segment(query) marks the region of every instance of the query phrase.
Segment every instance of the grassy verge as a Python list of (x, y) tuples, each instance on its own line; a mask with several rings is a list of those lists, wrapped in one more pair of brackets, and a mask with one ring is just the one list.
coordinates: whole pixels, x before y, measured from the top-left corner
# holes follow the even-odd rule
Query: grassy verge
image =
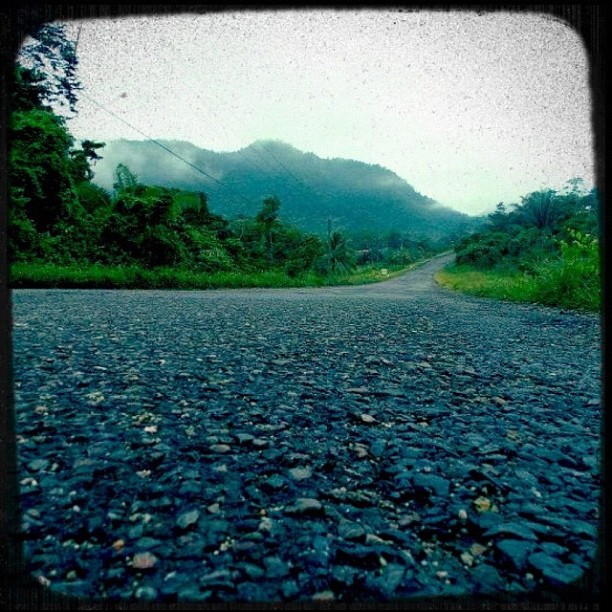
[(10, 269), (9, 287), (14, 288), (91, 288), (114, 289), (195, 289), (236, 288), (251, 288), (314, 287), (321, 286), (366, 284), (386, 280), (404, 273), (418, 264), (392, 269), (386, 271), (373, 267), (361, 268), (351, 272), (323, 276), (310, 271), (291, 278), (283, 270), (275, 270), (256, 272), (231, 272), (199, 273), (184, 269), (166, 268), (146, 269), (135, 266), (127, 266), (77, 265), (65, 266), (43, 263), (14, 263)]
[(517, 271), (483, 270), (465, 265), (450, 265), (436, 274), (435, 279), (440, 285), (459, 291), (478, 296), (521, 302), (538, 303), (551, 306), (594, 312), (601, 311), (601, 290), (598, 272), (586, 274), (570, 262), (558, 260), (543, 263), (534, 274), (527, 274)]

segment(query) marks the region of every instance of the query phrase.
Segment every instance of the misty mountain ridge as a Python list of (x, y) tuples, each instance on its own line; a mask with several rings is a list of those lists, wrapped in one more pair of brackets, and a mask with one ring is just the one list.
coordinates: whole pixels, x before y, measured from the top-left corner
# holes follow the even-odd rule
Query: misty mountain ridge
[(260, 209), (264, 199), (273, 195), (278, 197), (281, 203), (280, 215), (282, 219), (305, 231), (324, 233), (330, 218), (333, 228), (351, 232), (395, 230), (439, 239), (453, 233), (463, 232), (474, 226), (475, 219), (444, 206), (418, 192), (406, 181), (393, 172), (381, 166), (343, 158), (323, 159), (312, 153), (305, 153), (286, 143), (276, 140), (259, 140), (240, 150), (231, 152), (216, 152), (200, 148), (186, 141), (162, 140), (157, 141), (185, 160), (181, 160), (151, 141), (118, 140), (108, 142), (101, 152), (103, 158), (94, 165), (94, 182), (107, 189), (113, 189), (115, 168), (121, 163), (129, 167), (141, 183), (202, 192), (206, 194), (211, 212), (228, 217), (255, 216)]

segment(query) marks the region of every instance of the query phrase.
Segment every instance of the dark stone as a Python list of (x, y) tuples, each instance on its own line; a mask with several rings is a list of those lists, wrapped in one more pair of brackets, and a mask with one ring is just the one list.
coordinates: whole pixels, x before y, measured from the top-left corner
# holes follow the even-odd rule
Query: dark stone
[(557, 557), (561, 557), (565, 555), (569, 552), (567, 548), (556, 543), (552, 542), (545, 542), (541, 544), (542, 550), (546, 553)]
[(345, 540), (361, 542), (365, 542), (366, 532), (362, 525), (351, 521), (342, 520), (338, 527), (338, 535)]
[(235, 530), (242, 533), (253, 532), (258, 530), (260, 524), (260, 520), (256, 519), (246, 518), (248, 519), (242, 519), (235, 521), (234, 526)]
[(166, 457), (166, 453), (162, 451), (158, 450), (154, 450), (148, 454), (145, 458), (146, 464), (148, 468), (153, 469), (159, 466), (163, 462)]
[(537, 571), (541, 573), (548, 583), (557, 586), (565, 586), (579, 579), (584, 573), (584, 569), (578, 565), (573, 563), (564, 563), (559, 558), (543, 552), (537, 552), (530, 555), (528, 559), (529, 565)]
[(528, 555), (533, 551), (535, 544), (531, 542), (523, 540), (506, 539), (497, 541), (496, 548), (502, 558), (513, 566), (517, 570), (522, 571), (526, 568)]
[(300, 592), (299, 587), (295, 580), (291, 579), (287, 579), (282, 582), (281, 589), (282, 594), (285, 599), (291, 599), (297, 596)]
[(331, 575), (332, 585), (334, 582), (341, 588), (350, 587), (353, 585), (355, 578), (359, 571), (353, 567), (346, 565), (335, 565), (331, 571)]
[(384, 455), (387, 444), (386, 441), (381, 439), (376, 439), (370, 446), (369, 451), (372, 456), (378, 458)]
[(217, 549), (226, 536), (229, 530), (229, 524), (227, 521), (219, 520), (213, 520), (211, 521), (207, 521), (205, 530), (201, 532), (204, 539), (204, 550), (208, 550)]
[(203, 588), (227, 588), (231, 589), (234, 585), (231, 571), (226, 569), (221, 570), (217, 570), (200, 577), (199, 582)]
[(468, 513), (468, 522), (480, 531), (485, 531), (494, 528), (503, 523), (503, 517), (497, 512), (486, 511), (481, 513)]
[(165, 495), (157, 499), (153, 499), (150, 503), (151, 507), (160, 509), (165, 510), (169, 509), (173, 506), (173, 502), (171, 498)]
[(40, 553), (31, 556), (28, 560), (28, 564), (33, 568), (43, 567), (55, 567), (59, 566), (60, 562), (60, 558), (57, 554), (51, 553)]
[(530, 472), (524, 469), (518, 469), (514, 471), (514, 475), (524, 483), (524, 485), (530, 487), (538, 485), (538, 481), (537, 477)]
[(482, 535), (485, 537), (491, 537), (499, 535), (504, 535), (519, 539), (526, 540), (537, 541), (537, 537), (531, 529), (519, 523), (503, 523), (490, 528)]
[(30, 471), (34, 472), (38, 472), (46, 469), (50, 465), (50, 461), (46, 459), (37, 459), (28, 463), (27, 467)]
[(331, 547), (331, 541), (329, 537), (320, 534), (316, 534), (312, 540), (312, 544), (311, 545), (317, 559), (322, 563), (327, 563), (330, 557), (332, 548)]
[(524, 527), (529, 529), (535, 533), (538, 537), (540, 539), (547, 537), (550, 532), (550, 526), (544, 525), (540, 523), (531, 521), (526, 521), (521, 523)]
[[(504, 592), (525, 602), (533, 589), (576, 595), (566, 587), (596, 560), (601, 486), (597, 410), (585, 403), (599, 395), (601, 343), (597, 316), (568, 313), (562, 318), (574, 322), (564, 335), (553, 325), (549, 308), (499, 303), (427, 288), (417, 275), (415, 286), (402, 277), (379, 286), (314, 290), (206, 292), (14, 291), (15, 320), (29, 323), (15, 328), (15, 407), (21, 512), (26, 530), (19, 535), (30, 574), (56, 591), (96, 601), (136, 601), (146, 608), (154, 590), (161, 605), (177, 606), (181, 600), (231, 606), (240, 602), (307, 603), (313, 597), (325, 605), (404, 600), (477, 592), (485, 604)], [(176, 518), (197, 508), (200, 518), (180, 528)], [(96, 390), (106, 398), (104, 405), (88, 407), (86, 396)], [(57, 360), (54, 347), (71, 346), (69, 359)], [(344, 393), (365, 386), (373, 393)], [(138, 370), (139, 380), (124, 380)]]
[(413, 477), (413, 485), (416, 491), (430, 493), (439, 497), (443, 497), (448, 495), (450, 487), (450, 482), (446, 479), (433, 474), (417, 473)]
[(568, 455), (564, 455), (558, 462), (560, 466), (568, 468), (576, 471), (583, 472), (588, 470), (590, 468), (580, 459), (574, 458)]
[(251, 582), (252, 581), (243, 581), (237, 584), (236, 593), (240, 601), (263, 602), (267, 602), (276, 599), (277, 589), (275, 585), (271, 588), (264, 584)]
[(178, 516), (176, 520), (176, 524), (179, 528), (184, 530), (189, 528), (197, 523), (200, 517), (200, 510), (194, 509), (189, 511), (182, 513)]
[(406, 574), (406, 568), (398, 564), (390, 563), (381, 571), (380, 575), (369, 574), (366, 583), (368, 588), (380, 594), (386, 599), (392, 598), (394, 594), (402, 583)]
[(179, 489), (179, 496), (184, 498), (185, 497), (193, 497), (198, 495), (201, 493), (202, 487), (200, 483), (194, 480), (189, 480), (182, 483)]
[(415, 535), (412, 530), (402, 531), (398, 529), (387, 528), (377, 532), (378, 536), (386, 540), (390, 540), (404, 547), (408, 548), (415, 545)]
[(411, 485), (414, 472), (411, 470), (407, 470), (398, 466), (397, 467), (393, 466), (386, 469), (387, 473), (394, 475), (394, 480), (399, 484), (403, 486)]
[(155, 538), (149, 537), (142, 537), (135, 542), (134, 547), (137, 550), (149, 550), (153, 549), (164, 543), (160, 540)]
[(471, 569), (471, 577), (476, 584), (475, 590), (478, 592), (484, 592), (497, 591), (501, 589), (504, 583), (504, 581), (497, 569), (488, 563), (483, 563)]
[(135, 598), (140, 600), (151, 601), (157, 599), (158, 595), (158, 591), (153, 587), (147, 586), (143, 586), (137, 588), (135, 592)]
[(257, 552), (261, 550), (257, 543), (249, 540), (240, 540), (242, 541), (235, 542), (232, 548), (238, 558), (250, 557), (254, 559), (258, 557)]
[(598, 536), (598, 530), (596, 526), (587, 522), (578, 520), (571, 520), (568, 526), (570, 533), (583, 537), (594, 539)]
[(289, 565), (277, 556), (270, 556), (264, 558), (263, 562), (266, 570), (266, 576), (269, 578), (282, 578), (289, 575)]
[(144, 525), (142, 524), (136, 524), (135, 526), (130, 528), (127, 533), (128, 537), (132, 539), (136, 539), (141, 537), (143, 535), (144, 529)]
[(336, 562), (343, 564), (372, 569), (380, 567), (380, 555), (378, 550), (374, 547), (359, 545), (351, 545), (343, 543), (337, 546), (335, 558)]
[[(212, 591), (206, 591), (202, 592), (199, 588), (195, 586), (181, 586), (177, 591), (177, 597), (179, 602), (200, 601), (204, 601), (210, 597)], [(162, 594), (164, 594), (163, 587), (162, 585)]]
[(237, 564), (236, 567), (240, 570), (249, 578), (256, 581), (260, 580), (265, 574), (264, 569), (253, 563), (243, 562)]
[(264, 492), (269, 493), (273, 493), (281, 490), (286, 487), (286, 480), (278, 474), (274, 474), (265, 480), (261, 483), (260, 487)]
[(286, 507), (284, 511), (288, 514), (310, 516), (320, 516), (325, 513), (322, 504), (318, 500), (311, 498), (298, 498), (295, 503)]

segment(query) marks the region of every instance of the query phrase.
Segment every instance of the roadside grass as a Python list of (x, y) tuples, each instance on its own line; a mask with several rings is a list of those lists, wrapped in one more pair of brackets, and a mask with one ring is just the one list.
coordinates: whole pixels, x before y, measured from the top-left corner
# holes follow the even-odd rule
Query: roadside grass
[(135, 289), (198, 289), (299, 286), (310, 286), (315, 280), (308, 277), (289, 278), (283, 271), (202, 273), (178, 268), (167, 268), (147, 269), (135, 266), (124, 266), (81, 265), (63, 266), (41, 263), (16, 263), (11, 266), (9, 284), (11, 288), (66, 288)]
[(538, 303), (546, 305), (578, 310), (597, 312), (601, 311), (601, 291), (599, 267), (574, 259), (555, 259), (543, 262), (530, 274), (513, 269), (500, 269), (482, 270), (471, 266), (453, 264), (436, 273), (435, 279), (438, 284), (451, 289), (478, 296), (519, 302)]
[(312, 287), (365, 284), (383, 281), (400, 275), (425, 261), (420, 261), (407, 266), (387, 268), (372, 266), (359, 268), (352, 271), (327, 275), (323, 275), (310, 271), (291, 277), (282, 270), (274, 270), (250, 272), (241, 271), (206, 273), (177, 268), (165, 268), (147, 269), (136, 266), (105, 266), (97, 264), (84, 265), (76, 264), (67, 266), (47, 263), (15, 263), (10, 266), (9, 288), (87, 288), (110, 289), (192, 289)]

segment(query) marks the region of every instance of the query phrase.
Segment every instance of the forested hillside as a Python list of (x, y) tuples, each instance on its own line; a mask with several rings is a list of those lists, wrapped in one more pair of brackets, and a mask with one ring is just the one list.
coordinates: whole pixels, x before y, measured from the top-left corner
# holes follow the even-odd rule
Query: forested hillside
[(253, 216), (260, 201), (274, 194), (284, 203), (280, 218), (307, 232), (326, 233), (328, 221), (350, 233), (371, 230), (382, 232), (396, 230), (437, 240), (460, 234), (476, 226), (474, 219), (437, 203), (416, 191), (404, 180), (386, 168), (346, 159), (322, 159), (311, 153), (304, 153), (285, 143), (276, 141), (258, 141), (239, 151), (228, 153), (218, 153), (198, 148), (187, 142), (165, 141), (159, 142), (188, 162), (191, 166), (171, 155), (158, 144), (147, 141), (120, 140), (107, 143), (103, 160), (96, 164), (96, 182), (107, 188), (112, 188), (114, 169), (118, 163), (126, 163), (145, 183), (206, 192), (215, 213), (231, 217), (240, 215)]

